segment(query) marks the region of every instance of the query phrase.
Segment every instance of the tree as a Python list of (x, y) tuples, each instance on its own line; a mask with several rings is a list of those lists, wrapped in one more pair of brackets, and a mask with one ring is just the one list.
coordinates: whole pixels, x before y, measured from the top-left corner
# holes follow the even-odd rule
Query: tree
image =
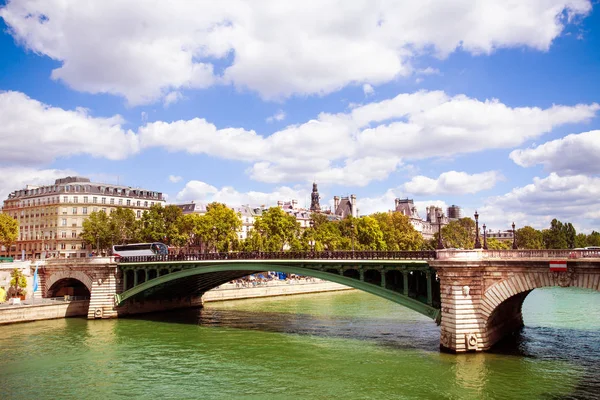
[(9, 251), (12, 244), (18, 239), (19, 227), (18, 221), (7, 214), (0, 213), (0, 245), (6, 247), (7, 252)]
[(544, 249), (543, 237), (542, 232), (530, 226), (526, 226), (517, 230), (516, 231), (516, 241), (518, 249)]
[(588, 246), (588, 235), (587, 235), (583, 233), (580, 233), (576, 235), (575, 240), (575, 247), (578, 248), (583, 248)]
[(554, 218), (551, 222), (550, 228), (542, 231), (544, 247), (547, 249), (566, 249), (568, 246), (566, 232), (566, 230), (561, 222)]
[(238, 239), (238, 232), (242, 226), (242, 222), (238, 213), (222, 203), (214, 202), (207, 205), (207, 213), (201, 217), (198, 227), (198, 234), (207, 243), (212, 243), (213, 247), (216, 251), (225, 252), (231, 250), (236, 247)]
[(262, 236), (260, 242), (263, 247), (259, 250), (266, 251), (282, 251), (291, 246), (292, 240), (298, 238), (299, 230), (299, 225), (294, 216), (288, 214), (279, 207), (272, 207), (262, 213), (262, 215), (255, 220), (254, 227), (256, 234)]
[(512, 246), (511, 242), (507, 241), (502, 241), (498, 240), (495, 238), (489, 238), (491, 239), (487, 239), (487, 246), (489, 250), (509, 250), (513, 247)]
[(386, 250), (386, 243), (383, 239), (383, 233), (380, 228), (378, 221), (374, 218), (369, 216), (359, 218), (356, 225), (357, 231), (357, 237), (360, 250)]
[(592, 231), (592, 233), (588, 235), (587, 240), (587, 246), (600, 246), (600, 233), (595, 231)]
[(19, 269), (15, 268), (11, 273), (11, 278), (10, 282), (9, 295), (12, 297), (21, 296), (25, 296), (25, 289), (27, 286), (27, 280), (25, 276)]
[(378, 221), (388, 251), (403, 251), (418, 250), (422, 248), (424, 244), (421, 234), (415, 230), (414, 226), (410, 222), (409, 217), (398, 212), (391, 213), (376, 213), (371, 216)]
[(99, 211), (95, 212), (92, 212), (86, 220), (82, 222), (83, 230), (80, 236), (86, 243), (91, 245), (95, 248), (97, 252), (103, 249), (107, 249), (111, 245), (112, 237), (112, 233), (110, 223), (110, 219), (104, 211)]
[(442, 237), (445, 248), (451, 248), (472, 249), (474, 248), (475, 234), (475, 221), (468, 217), (457, 220), (451, 221), (446, 226), (442, 227)]
[(568, 223), (563, 224), (563, 230), (565, 237), (565, 238), (567, 244), (567, 248), (571, 249), (575, 247), (576, 234), (576, 230), (570, 222)]
[(110, 229), (113, 244), (124, 244), (136, 241), (138, 234), (139, 228), (137, 223), (135, 214), (133, 210), (121, 207), (117, 207), (110, 215)]

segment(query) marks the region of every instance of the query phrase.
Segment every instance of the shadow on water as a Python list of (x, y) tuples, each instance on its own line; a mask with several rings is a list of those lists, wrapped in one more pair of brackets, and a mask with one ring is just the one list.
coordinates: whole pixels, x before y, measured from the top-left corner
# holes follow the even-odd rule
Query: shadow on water
[(296, 313), (292, 314), (287, 313), (264, 312), (200, 308), (194, 308), (131, 316), (127, 317), (128, 319), (181, 324), (196, 325), (208, 328), (225, 328), (322, 337), (359, 340), (373, 342), (379, 345), (399, 349), (418, 349), (428, 351), (439, 351), (439, 328), (430, 321), (403, 321), (375, 318), (319, 316)]
[(598, 368), (600, 364), (600, 332), (596, 330), (575, 329), (552, 327), (533, 327), (525, 326), (521, 330), (497, 343), (488, 353), (494, 354), (523, 357), (537, 360), (566, 362), (577, 367), (581, 375), (579, 382), (572, 393), (566, 397), (561, 397), (554, 395), (545, 398), (552, 399), (600, 399), (600, 378)]

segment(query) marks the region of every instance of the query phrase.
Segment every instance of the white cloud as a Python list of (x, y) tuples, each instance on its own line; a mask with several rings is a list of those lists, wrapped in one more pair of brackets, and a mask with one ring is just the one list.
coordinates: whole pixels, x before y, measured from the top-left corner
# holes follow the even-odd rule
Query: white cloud
[(3, 152), (0, 164), (11, 164), (38, 165), (50, 162), (57, 158), (85, 154), (95, 157), (104, 157), (112, 160), (123, 159), (138, 151), (137, 136), (131, 131), (125, 131), (121, 126), (124, 120), (118, 115), (107, 118), (91, 117), (86, 109), (78, 108), (72, 111), (50, 106), (30, 98), (23, 93), (9, 91), (0, 93), (0, 140)]
[[(499, 48), (524, 46), (545, 52), (573, 18), (587, 15), (593, 9), (589, 0), (537, 0), (514, 2), (456, 0), (441, 2), (388, 1), (292, 0), (225, 0), (218, 2), (197, 2), (182, 0), (159, 2), (109, 0), (84, 4), (77, 0), (12, 0), (0, 10), (0, 15), (18, 41), (31, 50), (62, 63), (52, 73), (52, 78), (61, 80), (74, 89), (94, 93), (109, 93), (124, 96), (131, 105), (153, 102), (170, 92), (188, 88), (202, 88), (222, 82), (259, 92), (265, 98), (277, 98), (298, 94), (324, 94), (339, 90), (349, 84), (383, 83), (412, 72), (411, 60), (423, 54), (444, 57), (459, 48), (473, 54), (489, 54)], [(221, 73), (215, 71), (213, 63), (229, 62)]]
[(595, 174), (600, 173), (600, 130), (595, 130), (577, 134), (571, 134), (559, 139), (547, 142), (534, 148), (514, 150), (510, 154), (510, 158), (517, 164), (524, 167), (529, 167), (538, 164), (543, 164), (547, 170), (556, 172), (562, 175), (582, 174)]
[(450, 171), (442, 173), (437, 179), (422, 176), (416, 176), (402, 186), (407, 193), (418, 196), (437, 194), (471, 194), (492, 188), (502, 176), (497, 171), (489, 171), (470, 175), (464, 172)]
[(247, 204), (257, 206), (264, 205), (268, 207), (277, 205), (277, 201), (283, 201), (298, 200), (300, 205), (303, 205), (302, 199), (309, 198), (309, 191), (304, 189), (296, 189), (284, 186), (275, 189), (271, 192), (264, 192), (252, 191), (244, 193), (238, 191), (232, 187), (226, 186), (219, 188), (201, 181), (193, 180), (187, 183), (184, 189), (179, 192), (176, 196), (176, 200), (180, 202), (195, 201), (204, 203), (219, 202), (234, 206)]
[(515, 188), (510, 192), (502, 196), (492, 197), (486, 201), (486, 207), (479, 212), (483, 215), (487, 212), (494, 215), (497, 221), (503, 221), (502, 225), (507, 226), (514, 220), (518, 226), (530, 225), (540, 229), (548, 227), (551, 220), (556, 218), (564, 222), (572, 222), (578, 230), (587, 230), (594, 226), (596, 230), (600, 221), (600, 215), (597, 208), (600, 191), (600, 178), (579, 175), (564, 177), (552, 172), (550, 175), (544, 178), (535, 177), (532, 183), (522, 187)]
[(185, 151), (192, 154), (204, 154), (254, 163), (247, 171), (251, 178), (260, 181), (274, 183), (318, 180), (323, 183), (338, 181), (353, 185), (365, 185), (374, 180), (384, 179), (407, 160), (454, 156), (458, 154), (476, 152), (488, 149), (509, 148), (538, 137), (563, 124), (589, 121), (600, 108), (599, 104), (568, 106), (555, 105), (546, 109), (531, 107), (511, 108), (494, 99), (482, 101), (462, 95), (451, 97), (440, 91), (421, 91), (410, 94), (404, 93), (390, 99), (355, 107), (345, 114), (333, 114), (321, 113), (317, 118), (298, 125), (291, 125), (266, 137), (240, 128), (219, 129), (204, 119), (171, 122), (153, 122), (137, 130), (142, 148), (161, 146), (170, 151)]
[(25, 188), (28, 185), (34, 185), (39, 186), (53, 184), (56, 179), (68, 176), (74, 176), (78, 174), (71, 170), (46, 169), (42, 170), (26, 167), (0, 167), (0, 199), (6, 199), (11, 192)]
[(367, 83), (365, 83), (362, 88), (363, 88), (364, 95), (367, 97), (373, 95), (375, 92), (373, 86)]
[(169, 179), (170, 182), (175, 183), (176, 183), (182, 180), (182, 178), (181, 176), (169, 175), (168, 179)]
[(164, 97), (163, 102), (164, 107), (166, 108), (182, 99), (183, 99), (183, 95), (178, 91), (174, 91), (170, 92)]
[(275, 121), (282, 121), (285, 119), (286, 115), (286, 113), (282, 110), (280, 110), (272, 116), (266, 118), (266, 122), (269, 123), (271, 123)]
[(439, 69), (434, 68), (430, 67), (428, 67), (424, 69), (417, 70), (416, 73), (420, 75), (439, 75), (440, 73)]

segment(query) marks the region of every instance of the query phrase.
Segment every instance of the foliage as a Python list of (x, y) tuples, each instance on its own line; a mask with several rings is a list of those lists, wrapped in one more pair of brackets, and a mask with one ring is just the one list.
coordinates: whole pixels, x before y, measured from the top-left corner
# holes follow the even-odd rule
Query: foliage
[(139, 231), (134, 211), (123, 207), (117, 207), (110, 215), (110, 224), (109, 222), (111, 241), (114, 244), (124, 244), (136, 241), (137, 232)]
[(288, 214), (279, 207), (272, 207), (263, 212), (263, 214), (255, 220), (254, 227), (256, 234), (261, 236), (260, 240), (254, 239), (255, 242), (260, 243), (262, 247), (256, 250), (267, 251), (281, 251), (291, 247), (292, 244), (298, 245), (293, 239), (298, 239), (299, 233), (299, 225), (294, 216)]
[(19, 225), (17, 221), (8, 214), (0, 213), (0, 245), (4, 245), (8, 250), (12, 244), (18, 239)]
[(420, 233), (416, 231), (410, 221), (409, 217), (398, 212), (391, 213), (376, 213), (371, 216), (377, 221), (382, 232), (385, 245), (388, 251), (404, 251), (419, 250), (423, 248), (424, 242)]
[(518, 249), (540, 249), (544, 248), (543, 237), (542, 232), (533, 228), (530, 226), (526, 226), (516, 230), (516, 241)]
[(27, 287), (27, 281), (26, 277), (19, 269), (15, 268), (11, 273), (11, 277), (10, 284), (12, 290), (9, 290), (17, 296), (24, 295), (25, 293), (24, 289)]
[(475, 221), (468, 217), (467, 217), (456, 220), (450, 221), (446, 226), (442, 227), (442, 239), (445, 248), (474, 249), (475, 233)]
[(96, 212), (92, 212), (86, 220), (82, 222), (83, 230), (80, 236), (86, 243), (90, 244), (98, 251), (102, 249), (106, 249), (111, 245), (112, 235), (110, 223), (110, 219), (104, 211), (98, 211)]
[(547, 249), (566, 249), (568, 245), (567, 239), (566, 230), (561, 222), (556, 219), (552, 219), (550, 228), (542, 231), (544, 247)]
[(207, 206), (207, 213), (198, 219), (195, 232), (205, 243), (210, 244), (209, 248), (221, 252), (225, 252), (233, 249), (237, 244), (238, 239), (237, 235), (238, 231), (242, 226), (242, 222), (239, 215), (233, 210), (222, 203), (213, 202)]
[(2, 287), (0, 287), (0, 303), (2, 303), (6, 301), (6, 297), (7, 295), (6, 290)]
[(487, 246), (488, 250), (510, 250), (512, 247), (512, 243), (508, 241), (501, 241), (495, 238), (489, 238), (491, 239), (487, 239)]
[(386, 250), (386, 243), (383, 239), (383, 233), (380, 228), (378, 221), (374, 217), (366, 216), (358, 219), (356, 226), (357, 230), (358, 246), (358, 250)]

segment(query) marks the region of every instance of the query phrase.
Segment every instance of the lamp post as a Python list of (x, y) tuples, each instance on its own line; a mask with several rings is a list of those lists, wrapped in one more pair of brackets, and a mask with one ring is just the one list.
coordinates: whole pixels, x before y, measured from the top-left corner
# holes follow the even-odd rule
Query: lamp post
[(486, 226), (487, 225), (483, 224), (483, 234), (484, 236), (483, 249), (486, 250), (488, 249), (487, 243), (487, 239)]
[(513, 241), (512, 249), (517, 249), (516, 238), (515, 224), (513, 221), (512, 225)]
[(476, 235), (474, 247), (476, 249), (481, 249), (482, 246), (481, 245), (479, 235), (479, 231), (478, 218), (479, 216), (476, 210), (474, 214), (476, 225)]
[(443, 245), (441, 232), (442, 216), (443, 218), (442, 214), (438, 214), (437, 218), (438, 220), (438, 241), (436, 249), (440, 250), (443, 249), (444, 249), (444, 245)]
[(314, 252), (315, 245), (314, 234), (314, 220), (311, 219), (309, 223), (311, 230), (311, 238), (308, 243), (311, 249), (311, 253)]

